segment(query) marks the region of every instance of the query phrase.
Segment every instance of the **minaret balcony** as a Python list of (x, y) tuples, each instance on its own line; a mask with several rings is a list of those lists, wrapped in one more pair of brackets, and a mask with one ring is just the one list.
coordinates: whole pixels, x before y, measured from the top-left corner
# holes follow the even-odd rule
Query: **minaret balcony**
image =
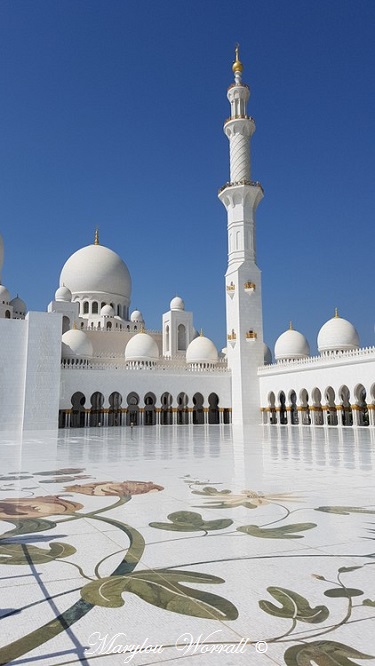
[(233, 115), (235, 116), (228, 117), (224, 122), (224, 126), (229, 122), (235, 120), (240, 120), (238, 119), (245, 120), (249, 120), (253, 122), (255, 125), (255, 121), (254, 118), (248, 115)]
[(219, 190), (219, 194), (229, 187), (234, 187), (243, 185), (255, 187), (260, 187), (261, 190), (264, 195), (264, 191), (262, 186), (260, 182), (258, 181), (254, 181), (242, 180), (240, 181), (232, 181), (234, 182), (229, 181), (224, 184)]
[(240, 84), (236, 83), (233, 83), (229, 85), (227, 89), (228, 91), (235, 87), (245, 88), (249, 90), (250, 90), (249, 85), (241, 82)]

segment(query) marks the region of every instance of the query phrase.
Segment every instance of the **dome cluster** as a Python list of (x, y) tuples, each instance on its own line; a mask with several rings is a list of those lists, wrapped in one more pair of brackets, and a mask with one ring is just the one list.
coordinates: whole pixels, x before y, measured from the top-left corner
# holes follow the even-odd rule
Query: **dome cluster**
[[(328, 320), (321, 328), (318, 334), (317, 341), (318, 351), (322, 355), (334, 354), (340, 352), (358, 349), (360, 345), (358, 333), (352, 323), (347, 320), (340, 317), (336, 308), (335, 316)], [(289, 361), (308, 358), (310, 354), (310, 350), (308, 342), (303, 334), (293, 329), (291, 324), (290, 329), (281, 334), (276, 342), (274, 351), (276, 362)]]

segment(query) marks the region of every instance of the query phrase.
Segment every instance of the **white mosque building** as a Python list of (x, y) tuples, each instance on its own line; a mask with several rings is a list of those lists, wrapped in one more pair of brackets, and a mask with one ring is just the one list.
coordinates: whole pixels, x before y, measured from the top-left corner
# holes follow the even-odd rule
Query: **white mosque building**
[(186, 311), (182, 297), (172, 298), (168, 312), (162, 315), (161, 331), (148, 330), (140, 310), (131, 311), (131, 279), (127, 266), (116, 252), (100, 244), (98, 230), (92, 244), (78, 250), (68, 258), (60, 274), (60, 284), (46, 312), (28, 312), (25, 303), (17, 294), (13, 299), (1, 281), (3, 242), (0, 235), (0, 430), (69, 428), (73, 427), (190, 424), (225, 424), (244, 425), (258, 423), (273, 425), (375, 426), (375, 348), (361, 348), (356, 327), (337, 313), (322, 326), (318, 335), (319, 356), (311, 357), (308, 343), (304, 335), (291, 327), (276, 340), (273, 363), (270, 350), (263, 342), (261, 274), (256, 262), (255, 212), (263, 196), (262, 185), (251, 177), (250, 140), (255, 128), (254, 120), (246, 113), (251, 90), (242, 81), (242, 67), (237, 50), (233, 67), (234, 81), (229, 87), (230, 116), (223, 125), (230, 149), (230, 180), (219, 190), (219, 197), (227, 211), (228, 243), (228, 267), (225, 277), (227, 338), (225, 347), (220, 354), (212, 341), (195, 330), (192, 312)]

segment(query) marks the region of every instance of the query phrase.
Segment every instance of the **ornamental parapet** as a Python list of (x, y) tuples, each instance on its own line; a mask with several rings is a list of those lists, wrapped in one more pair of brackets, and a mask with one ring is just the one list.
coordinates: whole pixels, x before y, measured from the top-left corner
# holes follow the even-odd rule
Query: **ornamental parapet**
[(353, 362), (355, 363), (362, 362), (375, 362), (375, 346), (358, 349), (334, 352), (320, 356), (316, 356), (300, 359), (280, 361), (271, 365), (261, 366), (258, 369), (258, 374), (265, 375), (290, 371), (307, 370), (309, 365), (313, 368), (321, 366), (334, 366), (339, 364), (348, 365)]
[(227, 90), (229, 90), (235, 87), (240, 87), (250, 89), (248, 84), (242, 83), (243, 82), (239, 83), (241, 84), (235, 83), (230, 84)]
[(192, 365), (164, 362), (157, 362), (147, 365), (141, 362), (130, 367), (124, 359), (120, 359), (96, 360), (89, 360), (84, 362), (80, 359), (64, 359), (61, 363), (62, 370), (79, 371), (117, 371), (125, 373), (143, 372), (152, 373), (179, 375), (185, 374), (204, 373), (211, 375), (216, 374), (230, 373), (228, 366), (226, 361), (220, 361), (214, 365), (210, 364), (196, 364)]
[(227, 182), (218, 190), (219, 194), (226, 189), (230, 187), (234, 187), (244, 185), (256, 187), (260, 187), (261, 190), (264, 195), (264, 190), (260, 182), (258, 181), (240, 180), (242, 181), (229, 181)]
[(224, 125), (233, 120), (249, 120), (255, 123), (255, 122), (254, 118), (248, 115), (234, 115), (236, 116), (232, 116), (225, 119), (224, 124)]

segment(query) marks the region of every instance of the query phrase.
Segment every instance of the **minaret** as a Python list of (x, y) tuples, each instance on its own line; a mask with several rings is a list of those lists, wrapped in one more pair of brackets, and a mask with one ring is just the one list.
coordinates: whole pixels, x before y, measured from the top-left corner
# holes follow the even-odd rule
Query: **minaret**
[(237, 44), (233, 66), (234, 82), (229, 87), (227, 95), (231, 108), (231, 116), (224, 122), (224, 131), (229, 140), (230, 148), (230, 180), (219, 190), (219, 197), (227, 211), (228, 243), (228, 266), (225, 278), (226, 293), (227, 351), (228, 364), (232, 372), (232, 421), (234, 425), (242, 425), (260, 423), (259, 390), (257, 371), (258, 367), (263, 364), (263, 336), (261, 290), (261, 274), (256, 262), (256, 238), (255, 217), (256, 209), (263, 196), (263, 190), (260, 183), (251, 181), (250, 140), (255, 128), (254, 120), (247, 113), (247, 105), (250, 94), (249, 87), (242, 82), (243, 66), (239, 59), (239, 48)]

